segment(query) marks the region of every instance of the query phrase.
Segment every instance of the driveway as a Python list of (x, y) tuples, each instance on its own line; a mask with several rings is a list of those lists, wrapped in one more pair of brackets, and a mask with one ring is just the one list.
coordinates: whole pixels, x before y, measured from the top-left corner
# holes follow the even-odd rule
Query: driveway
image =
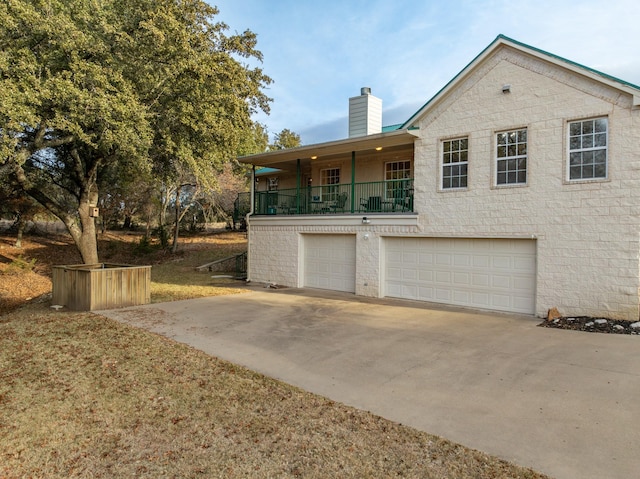
[(640, 337), (577, 332), (536, 327), (540, 320), (532, 317), (454, 309), (407, 301), (370, 299), (345, 294), (303, 289), (259, 290), (243, 294), (157, 304), (98, 313), (159, 333), (219, 357), (318, 394), (543, 472), (557, 478), (636, 478), (640, 467)]

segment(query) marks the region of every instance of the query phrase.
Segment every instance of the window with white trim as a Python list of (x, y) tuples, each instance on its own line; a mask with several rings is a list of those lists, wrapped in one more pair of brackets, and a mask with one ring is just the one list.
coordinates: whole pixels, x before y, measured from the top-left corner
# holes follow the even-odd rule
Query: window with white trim
[(569, 147), (568, 176), (569, 180), (606, 179), (608, 174), (608, 118), (593, 119), (571, 122), (568, 129), (569, 137), (568, 143)]
[(509, 185), (526, 184), (527, 180), (527, 129), (515, 130), (497, 133), (496, 138), (496, 185)]
[(468, 170), (468, 138), (458, 138), (460, 139), (446, 140), (442, 142), (442, 189), (463, 188), (467, 188)]
[(411, 160), (402, 160), (385, 163), (385, 198), (389, 200), (392, 199), (402, 199), (408, 197), (411, 192), (410, 190), (412, 186), (410, 181), (411, 175)]
[(328, 169), (322, 169), (321, 172), (322, 197), (323, 201), (334, 201), (337, 199), (338, 191), (338, 186), (337, 186), (340, 182), (340, 168), (330, 168)]

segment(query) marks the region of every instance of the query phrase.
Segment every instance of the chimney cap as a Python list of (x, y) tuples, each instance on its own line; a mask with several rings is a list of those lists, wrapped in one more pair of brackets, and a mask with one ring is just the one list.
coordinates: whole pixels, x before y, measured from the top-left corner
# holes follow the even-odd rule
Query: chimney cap
[(361, 90), (361, 95), (371, 95), (371, 88), (369, 87), (362, 87)]

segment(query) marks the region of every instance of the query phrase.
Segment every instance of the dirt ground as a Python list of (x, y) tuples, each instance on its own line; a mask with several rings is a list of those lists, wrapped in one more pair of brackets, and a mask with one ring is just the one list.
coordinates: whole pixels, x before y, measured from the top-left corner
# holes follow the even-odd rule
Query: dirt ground
[[(26, 303), (49, 301), (52, 289), (51, 274), (51, 265), (69, 265), (82, 263), (81, 257), (70, 236), (48, 228), (23, 236), (21, 248), (15, 248), (16, 234), (0, 230), (0, 316)], [(157, 247), (144, 251), (140, 251), (139, 244), (142, 235), (138, 233), (117, 231), (99, 235), (98, 243), (100, 261), (118, 264), (160, 264), (169, 260), (178, 261), (186, 255), (199, 250), (206, 250), (218, 246), (224, 247), (225, 242), (235, 243), (244, 239), (244, 233), (215, 230), (210, 233), (181, 237), (179, 252), (175, 254)]]

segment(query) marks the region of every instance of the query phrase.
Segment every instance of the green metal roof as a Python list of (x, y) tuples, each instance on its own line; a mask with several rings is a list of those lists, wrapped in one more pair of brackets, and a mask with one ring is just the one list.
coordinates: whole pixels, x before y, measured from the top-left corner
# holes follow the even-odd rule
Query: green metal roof
[(255, 174), (257, 175), (256, 176), (272, 174), (278, 173), (282, 171), (282, 170), (276, 168), (264, 167), (263, 168), (257, 169), (256, 170)]
[(398, 123), (400, 124), (397, 124), (385, 126), (382, 127), (382, 131), (383, 133), (386, 132), (398, 130), (402, 125), (402, 123)]

